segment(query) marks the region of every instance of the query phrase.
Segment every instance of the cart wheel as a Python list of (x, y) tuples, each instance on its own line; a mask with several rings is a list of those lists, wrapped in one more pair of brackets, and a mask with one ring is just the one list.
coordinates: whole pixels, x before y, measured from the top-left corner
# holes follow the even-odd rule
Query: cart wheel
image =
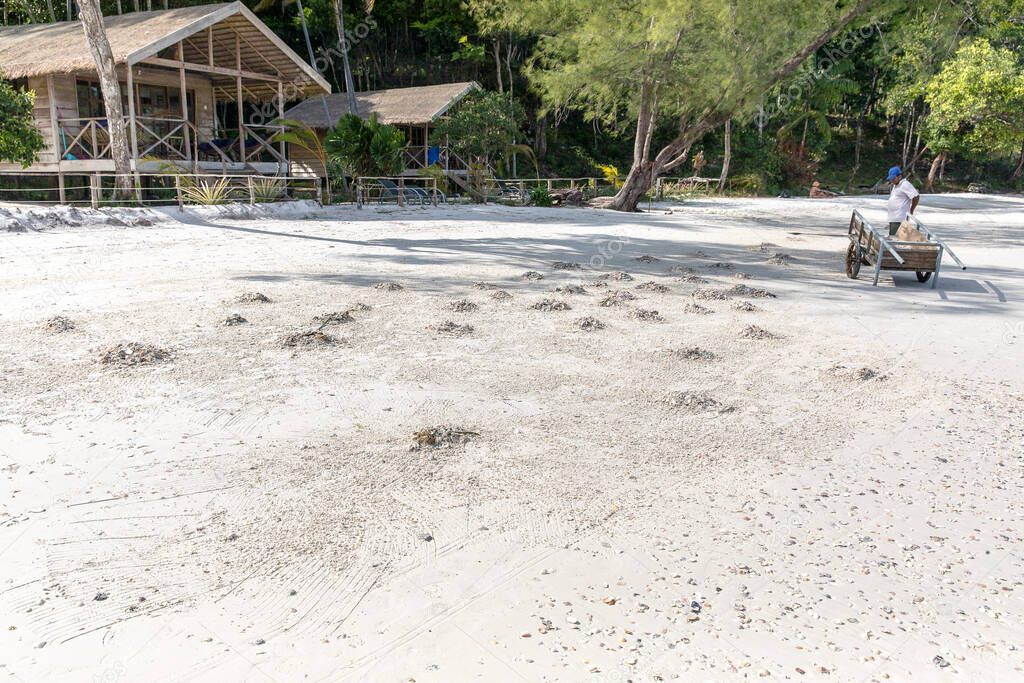
[(851, 279), (856, 279), (859, 275), (862, 259), (861, 249), (859, 245), (851, 242), (847, 251), (845, 264), (847, 276)]
[(916, 275), (918, 282), (923, 283), (927, 282), (930, 278), (932, 274), (931, 272), (916, 271)]

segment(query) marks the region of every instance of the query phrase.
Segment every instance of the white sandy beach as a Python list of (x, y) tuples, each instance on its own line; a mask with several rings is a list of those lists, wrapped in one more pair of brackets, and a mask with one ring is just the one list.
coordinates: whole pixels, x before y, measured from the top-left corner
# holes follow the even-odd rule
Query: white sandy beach
[[(882, 226), (885, 198), (696, 200), (634, 215), (597, 210), (499, 207), (225, 209), (137, 214), (0, 207), (0, 239), (0, 681), (369, 681), (1014, 680), (1024, 674), (1024, 198), (970, 195), (924, 196), (919, 214), (970, 267), (962, 272), (947, 260), (937, 290), (907, 274), (884, 273), (878, 287), (843, 274), (849, 215), (856, 206)], [(110, 347), (131, 341), (167, 352), (153, 363), (101, 363)], [(413, 449), (414, 433), (443, 424), (466, 431), (465, 443)], [(325, 345), (284, 346), (287, 335), (318, 330)], [(548, 297), (569, 310), (530, 308)], [(257, 292), (268, 302), (238, 303)], [(583, 317), (604, 324), (579, 330)]]

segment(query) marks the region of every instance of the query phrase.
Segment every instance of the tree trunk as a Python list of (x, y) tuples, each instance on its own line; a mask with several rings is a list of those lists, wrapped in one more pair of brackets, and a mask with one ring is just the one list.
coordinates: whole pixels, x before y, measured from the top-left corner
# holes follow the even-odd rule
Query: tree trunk
[(53, 4), (53, 0), (46, 0), (46, 4), (51, 24), (52, 23), (56, 23), (57, 21), (55, 12)]
[(547, 150), (547, 130), (548, 120), (546, 115), (537, 118), (534, 139), (534, 149), (539, 165), (543, 166), (546, 158)]
[(495, 61), (498, 91), (500, 93), (504, 93), (502, 70), (500, 51), (500, 45), (498, 40), (495, 40), (493, 44), (493, 53)]
[(945, 152), (941, 152), (933, 159), (925, 185), (925, 192), (934, 193), (934, 188), (936, 175), (945, 158)]
[(98, 0), (79, 0), (80, 13), (79, 17), (98, 72), (108, 125), (111, 154), (116, 173), (115, 186), (117, 194), (125, 197), (130, 196), (133, 188), (131, 161), (128, 139), (122, 107), (120, 88), (110, 45), (103, 24), (103, 19)]
[(349, 113), (354, 114), (358, 114), (357, 100), (355, 94), (355, 88), (349, 60), (349, 44), (345, 33), (343, 0), (334, 0), (334, 6), (335, 20), (342, 56), (346, 95)]
[(633, 164), (623, 186), (609, 204), (609, 208), (624, 211), (635, 211), (640, 200), (662, 172), (670, 171), (686, 160), (691, 146), (705, 134), (728, 120), (745, 105), (746, 100), (758, 91), (763, 92), (795, 72), (808, 58), (879, 0), (860, 0), (854, 7), (770, 74), (766, 82), (750, 84), (742, 90), (729, 111), (707, 111), (681, 127), (674, 139), (660, 151), (654, 160), (650, 160), (649, 151), (657, 117), (657, 99), (655, 95), (653, 78), (646, 73), (639, 74), (641, 92)]
[(854, 160), (854, 164), (848, 181), (845, 188), (847, 193), (851, 191), (857, 175), (860, 169), (863, 144), (864, 115), (859, 116), (856, 134)]
[(731, 118), (725, 122), (724, 141), (724, 150), (723, 163), (718, 185), (718, 193), (723, 192), (728, 176), (730, 168), (732, 152), (732, 146), (731, 142), (732, 132), (732, 120)]
[(635, 211), (643, 194), (649, 190), (657, 176), (654, 172), (653, 165), (649, 159), (651, 141), (653, 136), (657, 114), (657, 99), (654, 92), (654, 84), (647, 79), (641, 83), (640, 104), (637, 120), (637, 128), (634, 140), (634, 153), (632, 166), (622, 186), (609, 204), (609, 208), (624, 211)]
[(510, 98), (514, 96), (514, 85), (513, 74), (511, 64), (516, 51), (514, 48), (514, 44), (510, 34), (506, 49), (506, 57), (505, 62), (507, 75), (508, 89)]
[(1022, 143), (1020, 158), (1018, 162), (1017, 166), (1011, 176), (1011, 180), (1016, 180), (1024, 176), (1024, 143)]

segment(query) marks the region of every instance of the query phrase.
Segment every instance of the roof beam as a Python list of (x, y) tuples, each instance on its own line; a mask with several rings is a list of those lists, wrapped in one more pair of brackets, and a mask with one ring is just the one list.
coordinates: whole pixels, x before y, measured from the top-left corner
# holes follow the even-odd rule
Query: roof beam
[[(173, 45), (186, 37), (200, 32), (234, 16), (238, 16), (266, 38), (271, 44), (291, 60), (300, 73), (289, 79), (295, 82), (306, 80), (330, 93), (330, 85), (313, 67), (305, 62), (243, 4), (236, 0), (219, 8), (198, 20), (191, 23), (128, 55), (124, 61), (130, 66), (158, 53), (165, 48)], [(234, 28), (236, 35), (239, 28)]]
[(280, 70), (264, 55), (262, 51), (254, 45), (239, 31), (239, 38), (254, 51), (278, 76), (280, 79), (282, 76)]
[(245, 70), (214, 66), (156, 57), (150, 57), (139, 61), (138, 63), (175, 69), (183, 68), (192, 71), (228, 76), (239, 76), (250, 79), (272, 82), (276, 83), (281, 77)]

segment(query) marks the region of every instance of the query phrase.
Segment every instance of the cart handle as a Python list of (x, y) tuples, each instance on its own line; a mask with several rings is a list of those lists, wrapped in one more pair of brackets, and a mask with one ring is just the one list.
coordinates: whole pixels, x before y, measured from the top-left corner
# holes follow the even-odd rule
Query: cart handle
[(865, 227), (867, 228), (874, 238), (878, 240), (881, 246), (883, 247), (901, 264), (906, 262), (893, 247), (889, 243), (870, 223), (859, 210), (855, 209), (854, 211), (854, 215), (860, 218)]
[(922, 222), (915, 216), (912, 214), (908, 217), (916, 226), (916, 227), (930, 239), (942, 246), (944, 253), (949, 255), (960, 266), (962, 270), (967, 270), (967, 267), (943, 241), (926, 228)]

